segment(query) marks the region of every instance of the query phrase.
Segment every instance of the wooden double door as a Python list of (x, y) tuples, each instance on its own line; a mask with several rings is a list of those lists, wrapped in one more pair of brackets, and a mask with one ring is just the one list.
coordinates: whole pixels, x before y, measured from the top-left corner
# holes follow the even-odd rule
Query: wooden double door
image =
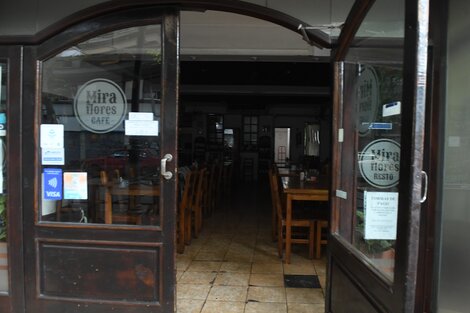
[[(12, 80), (10, 101), (17, 100), (22, 106), (12, 106), (9, 113), (21, 119), (9, 128), (17, 134), (10, 136), (10, 155), (21, 155), (10, 171), (21, 169), (21, 179), (10, 175), (9, 184), (21, 189), (22, 199), (13, 200), (23, 205), (9, 219), (24, 228), (16, 230), (17, 238), (10, 238), (10, 246), (25, 247), (20, 251), (10, 251), (20, 261), (11, 268), (12, 285), (9, 305), (0, 304), (2, 308), (38, 313), (74, 312), (172, 312), (175, 307), (175, 224), (177, 196), (177, 123), (179, 79), (179, 10), (143, 7), (94, 17), (60, 32), (40, 44), (13, 48), (5, 53), (12, 56), (11, 69), (22, 72), (24, 76)], [(420, 9), (427, 1), (420, 0), (406, 3), (407, 16), (405, 42), (400, 59), (362, 60), (355, 62), (343, 58), (335, 61), (336, 86), (333, 119), (333, 178), (331, 203), (333, 208), (326, 306), (328, 312), (412, 312), (416, 298), (415, 289), (418, 267), (416, 253), (419, 243), (419, 214), (421, 195), (422, 144), (424, 120), (423, 80), (427, 71), (422, 66), (424, 39), (418, 28), (428, 21), (419, 19)], [(363, 217), (365, 198), (371, 211), (385, 209), (376, 197), (387, 197), (389, 213), (398, 221), (398, 235), (370, 233), (366, 237), (357, 235), (367, 227), (356, 228)], [(390, 91), (387, 99), (361, 108), (358, 102), (340, 100), (356, 98), (359, 102), (361, 89), (374, 97), (369, 79), (383, 78), (394, 91), (403, 90), (402, 96)], [(393, 268), (383, 256), (377, 259), (360, 244), (375, 240), (394, 248)], [(112, 196), (111, 189), (132, 190), (140, 185), (145, 189), (158, 190), (142, 196)], [(399, 184), (388, 176), (375, 175), (373, 161), (400, 176)], [(389, 109), (385, 115), (382, 105), (402, 103), (402, 109)], [(371, 157), (373, 150), (386, 152), (374, 161)], [(370, 171), (360, 171), (359, 166), (369, 166)], [(379, 183), (388, 180), (390, 184), (383, 188)], [(380, 127), (390, 127), (394, 130), (388, 133)]]

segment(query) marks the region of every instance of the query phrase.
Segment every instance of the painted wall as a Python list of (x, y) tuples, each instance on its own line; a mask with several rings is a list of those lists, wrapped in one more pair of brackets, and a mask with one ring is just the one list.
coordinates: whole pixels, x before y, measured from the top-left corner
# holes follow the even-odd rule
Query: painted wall
[(469, 312), (470, 304), (470, 210), (470, 160), (468, 156), (470, 152), (470, 94), (469, 90), (470, 82), (470, 38), (467, 33), (470, 28), (470, 3), (466, 0), (450, 0), (448, 35), (447, 105), (445, 135), (446, 145), (445, 149), (443, 199), (442, 207), (441, 244), (441, 252), (439, 268), (439, 284), (437, 305), (439, 313), (446, 313)]

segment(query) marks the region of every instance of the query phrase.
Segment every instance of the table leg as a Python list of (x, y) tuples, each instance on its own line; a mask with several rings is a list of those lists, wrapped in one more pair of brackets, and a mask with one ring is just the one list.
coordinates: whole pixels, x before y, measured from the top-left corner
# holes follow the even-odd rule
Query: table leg
[(291, 236), (292, 231), (291, 227), (292, 221), (292, 199), (290, 194), (288, 194), (286, 198), (287, 198), (286, 211), (286, 238), (285, 240), (286, 244), (285, 263), (290, 264), (291, 250)]

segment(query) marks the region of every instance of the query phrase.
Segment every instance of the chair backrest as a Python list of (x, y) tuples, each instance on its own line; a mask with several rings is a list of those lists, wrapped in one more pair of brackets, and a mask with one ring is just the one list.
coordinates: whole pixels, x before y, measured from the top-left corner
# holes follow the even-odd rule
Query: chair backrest
[(283, 212), (284, 212), (281, 200), (281, 196), (279, 186), (279, 177), (275, 174), (273, 170), (270, 170), (270, 175), (269, 173), (270, 178), (270, 182), (272, 195), (273, 204), (275, 207), (277, 214), (279, 218), (283, 218), (284, 216)]
[(180, 203), (180, 209), (183, 210), (188, 206), (192, 189), (194, 170), (193, 172), (192, 170), (187, 172), (184, 178), (183, 189), (182, 195)]
[(197, 206), (201, 207), (204, 206), (203, 201), (203, 194), (206, 176), (205, 173), (206, 173), (206, 169), (204, 168), (200, 168), (202, 169), (197, 170), (196, 178), (197, 177), (195, 184), (195, 189), (194, 204), (197, 208)]
[(107, 185), (109, 181), (107, 172), (103, 170), (101, 170), (100, 173), (100, 181), (101, 185)]

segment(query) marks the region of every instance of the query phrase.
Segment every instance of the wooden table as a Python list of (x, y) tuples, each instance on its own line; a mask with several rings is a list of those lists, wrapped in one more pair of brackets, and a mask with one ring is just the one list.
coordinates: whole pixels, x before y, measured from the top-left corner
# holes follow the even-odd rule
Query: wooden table
[(160, 197), (160, 185), (133, 184), (123, 187), (118, 184), (108, 184), (105, 189), (105, 224), (112, 224), (112, 196), (145, 196)]
[(291, 250), (292, 220), (292, 202), (296, 200), (305, 201), (328, 201), (329, 197), (328, 184), (326, 179), (321, 179), (317, 182), (300, 181), (299, 176), (287, 176), (281, 177), (283, 190), (286, 195), (286, 247), (285, 262), (290, 263)]
[(293, 170), (289, 168), (279, 168), (278, 171), (280, 177), (292, 177), (299, 176), (300, 172), (300, 170)]

